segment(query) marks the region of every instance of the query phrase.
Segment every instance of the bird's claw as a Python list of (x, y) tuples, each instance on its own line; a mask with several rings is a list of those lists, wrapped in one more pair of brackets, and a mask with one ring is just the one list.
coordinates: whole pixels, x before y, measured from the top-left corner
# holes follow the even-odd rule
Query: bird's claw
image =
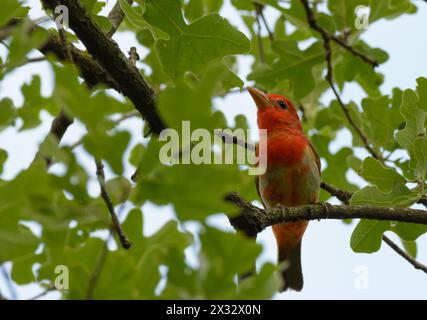
[(330, 203), (326, 202), (318, 202), (319, 205), (324, 209), (326, 216), (328, 216), (331, 208), (332, 207)]

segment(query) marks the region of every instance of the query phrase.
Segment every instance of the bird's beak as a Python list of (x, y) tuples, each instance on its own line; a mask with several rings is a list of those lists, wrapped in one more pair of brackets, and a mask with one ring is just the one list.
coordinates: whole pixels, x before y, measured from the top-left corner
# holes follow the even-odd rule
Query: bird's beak
[(258, 109), (261, 109), (266, 107), (271, 104), (271, 103), (269, 99), (265, 93), (257, 89), (251, 87), (247, 87), (248, 92), (250, 93), (253, 99), (256, 104)]

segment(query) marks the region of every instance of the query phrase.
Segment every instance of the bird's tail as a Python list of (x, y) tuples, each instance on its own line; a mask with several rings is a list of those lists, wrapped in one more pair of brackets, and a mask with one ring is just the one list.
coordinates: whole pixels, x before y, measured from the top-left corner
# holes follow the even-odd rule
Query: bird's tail
[(284, 283), (281, 291), (285, 291), (289, 289), (297, 291), (301, 291), (303, 287), (303, 276), (301, 262), (301, 241), (297, 245), (290, 250), (285, 250), (279, 246), (279, 262), (281, 263), (285, 261), (287, 262), (285, 268), (281, 273)]
[(281, 291), (285, 291), (289, 289), (297, 291), (301, 291), (303, 287), (303, 278), (301, 262), (301, 245), (302, 237), (307, 226), (308, 222), (304, 221), (273, 225), (273, 230), (277, 241), (278, 251), (278, 259), (280, 264), (284, 264), (282, 273), (284, 284)]

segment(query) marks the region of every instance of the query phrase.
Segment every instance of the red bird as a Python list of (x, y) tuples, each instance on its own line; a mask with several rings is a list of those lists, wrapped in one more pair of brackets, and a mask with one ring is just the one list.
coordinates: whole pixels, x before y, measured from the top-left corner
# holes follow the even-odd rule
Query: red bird
[[(278, 204), (294, 206), (317, 203), (320, 189), (320, 161), (317, 153), (312, 144), (304, 134), (295, 106), (289, 99), (277, 94), (266, 94), (254, 88), (249, 87), (248, 90), (257, 106), (257, 120), (259, 129), (267, 129), (267, 171), (257, 178), (257, 189), (265, 207), (270, 208)], [(299, 221), (273, 225), (272, 228), (277, 242), (279, 263), (286, 261), (285, 268), (282, 272), (284, 282), (283, 291), (290, 289), (300, 291), (303, 287), (303, 277), (301, 263), (301, 241), (309, 221)]]

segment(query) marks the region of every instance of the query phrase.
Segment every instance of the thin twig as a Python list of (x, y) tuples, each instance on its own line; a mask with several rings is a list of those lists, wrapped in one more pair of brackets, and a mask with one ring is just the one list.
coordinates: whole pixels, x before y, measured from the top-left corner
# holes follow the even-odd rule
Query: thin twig
[[(106, 260), (109, 253), (108, 244), (112, 238), (114, 233), (113, 227), (111, 227), (109, 231), (109, 235), (105, 241), (97, 259), (95, 267), (89, 279), (88, 287), (86, 293), (86, 300), (92, 300), (93, 296), (98, 280), (105, 265)], [(120, 208), (118, 212), (118, 216), (119, 218), (122, 212), (125, 207), (125, 204), (123, 203)]]
[(308, 0), (301, 0), (303, 6), (306, 13), (307, 19), (309, 24), (311, 28), (317, 31), (322, 35), (323, 39), (327, 38), (327, 41), (331, 40), (333, 41), (353, 54), (374, 67), (378, 67), (378, 62), (375, 60), (361, 53), (356, 50), (342, 39), (330, 33), (325, 29), (320, 26), (314, 16), (314, 14), (309, 4)]
[(265, 56), (262, 37), (261, 32), (260, 14), (262, 11), (262, 5), (258, 4), (259, 3), (254, 3), (256, 16), (257, 28), (257, 37), (259, 53), (260, 58), (260, 62), (264, 63), (265, 61)]
[[(16, 66), (16, 68), (24, 66), (31, 63), (34, 63), (46, 61), (46, 59), (43, 55), (43, 57), (30, 58), (25, 60), (24, 62)], [(6, 64), (2, 64), (1, 66), (0, 64), (0, 68), (4, 68), (8, 65)]]
[(352, 196), (352, 193), (345, 190), (342, 190), (335, 187), (327, 183), (322, 181), (321, 184), (321, 188), (328, 192), (330, 194), (334, 196), (344, 203), (348, 205), (350, 200)]
[(73, 56), (71, 50), (71, 46), (69, 45), (66, 37), (66, 33), (64, 29), (59, 29), (58, 31), (60, 39), (62, 43), (63, 48), (66, 50), (67, 58), (71, 63), (74, 67), (74, 63)]
[(36, 300), (44, 296), (50, 292), (57, 290), (55, 286), (50, 286), (52, 287), (47, 288), (42, 292), (33, 297), (28, 299), (29, 300)]
[(304, 105), (302, 103), (298, 103), (298, 106), (301, 112), (301, 119), (303, 123), (307, 122), (307, 115)]
[(270, 29), (270, 28), (267, 22), (263, 11), (264, 7), (262, 5), (258, 4), (261, 8), (259, 14), (262, 20), (269, 37), (272, 42), (275, 40), (274, 37), (274, 35)]
[(101, 192), (101, 196), (103, 199), (107, 207), (111, 217), (113, 229), (118, 236), (121, 244), (123, 248), (128, 249), (131, 247), (131, 242), (127, 238), (122, 228), (115, 211), (114, 206), (105, 186), (105, 178), (104, 167), (101, 161), (96, 160), (96, 173)]
[(356, 132), (362, 141), (365, 147), (369, 152), (375, 159), (382, 160), (382, 158), (371, 146), (366, 136), (362, 130), (355, 122), (352, 117), (348, 108), (344, 103), (341, 98), (335, 86), (333, 79), (332, 54), (330, 44), (330, 40), (334, 38), (326, 31), (326, 30), (319, 26), (316, 20), (307, 0), (301, 0), (305, 10), (308, 22), (311, 28), (317, 31), (321, 34), (323, 41), (323, 45), (325, 52), (325, 58), (327, 65), (327, 71), (326, 78), (337, 100), (349, 123), (353, 128)]
[(136, 63), (140, 58), (140, 56), (138, 55), (136, 47), (131, 47), (128, 53), (129, 55), (129, 59), (133, 65), (136, 65)]
[(377, 61), (361, 53), (356, 50), (350, 45), (342, 39), (338, 37), (335, 35), (331, 34), (331, 40), (332, 40), (353, 54), (361, 59), (365, 62), (373, 66), (373, 67), (377, 67), (379, 65)]
[(217, 136), (221, 138), (224, 143), (230, 143), (238, 145), (250, 151), (251, 151), (255, 152), (256, 148), (257, 147), (253, 144), (243, 141), (236, 136), (230, 134), (225, 131), (220, 132), (222, 133), (217, 133)]
[(427, 266), (419, 262), (412, 257), (403, 250), (389, 238), (386, 235), (382, 235), (382, 240), (388, 245), (397, 253), (410, 263), (415, 269), (421, 270), (426, 273), (427, 273)]

